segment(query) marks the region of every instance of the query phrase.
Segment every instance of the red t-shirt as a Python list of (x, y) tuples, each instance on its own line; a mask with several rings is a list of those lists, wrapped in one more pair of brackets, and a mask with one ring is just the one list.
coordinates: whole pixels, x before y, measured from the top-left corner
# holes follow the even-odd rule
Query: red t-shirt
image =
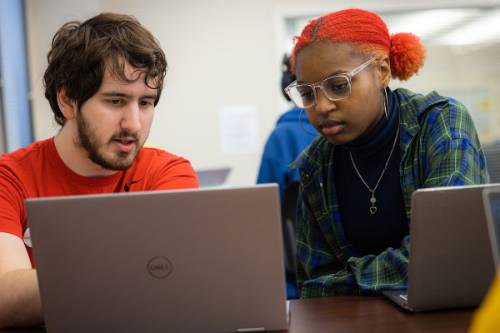
[[(0, 157), (0, 232), (10, 233), (22, 238), (28, 228), (25, 209), (24, 200), (28, 198), (107, 193), (131, 191), (143, 191), (175, 189), (198, 188), (198, 181), (189, 161), (162, 150), (151, 148), (142, 148), (132, 166), (124, 171), (119, 171), (110, 176), (96, 177), (86, 177), (78, 175), (66, 166), (60, 157), (56, 149), (53, 138), (31, 144), (31, 145)], [(32, 264), (34, 266), (31, 248), (28, 241), (25, 241)]]

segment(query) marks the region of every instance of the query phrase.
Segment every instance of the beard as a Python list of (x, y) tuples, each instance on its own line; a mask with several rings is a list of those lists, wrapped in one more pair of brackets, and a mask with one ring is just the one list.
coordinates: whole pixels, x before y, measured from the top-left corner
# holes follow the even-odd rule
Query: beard
[[(127, 131), (122, 131), (113, 135), (107, 143), (101, 143), (90, 123), (86, 120), (81, 112), (78, 112), (77, 119), (77, 126), (78, 132), (77, 145), (87, 151), (89, 159), (94, 163), (105, 169), (118, 171), (128, 169), (134, 161), (143, 144), (140, 143), (136, 134), (133, 134)], [(120, 137), (133, 137), (136, 141), (136, 148), (131, 152), (111, 152), (112, 156), (105, 156), (102, 151), (104, 149), (114, 140), (122, 138)]]

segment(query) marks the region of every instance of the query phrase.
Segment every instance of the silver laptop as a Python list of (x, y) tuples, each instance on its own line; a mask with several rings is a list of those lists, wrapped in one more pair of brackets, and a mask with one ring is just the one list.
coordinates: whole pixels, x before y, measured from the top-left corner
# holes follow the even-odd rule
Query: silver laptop
[(410, 230), (410, 254), (408, 270), (408, 290), (387, 291), (382, 293), (409, 311), (419, 311), (478, 306), (485, 295), (494, 276), (495, 272), (482, 200), (482, 189), (496, 185), (478, 185), (475, 186), (430, 188), (417, 190), (412, 197), (412, 216)]
[(500, 267), (500, 186), (496, 187), (488, 188), (483, 191), (483, 200), (484, 204), (487, 223), (490, 239), (491, 249), (494, 260), (497, 267)]
[(224, 184), (231, 170), (228, 166), (223, 168), (203, 169), (196, 170), (200, 187), (211, 187), (220, 186)]
[(287, 330), (287, 312), (279, 199), (277, 185), (260, 185), (244, 188), (171, 191), (64, 197), (26, 200), (26, 205), (33, 243), (45, 320), (49, 333), (77, 332), (241, 332)]

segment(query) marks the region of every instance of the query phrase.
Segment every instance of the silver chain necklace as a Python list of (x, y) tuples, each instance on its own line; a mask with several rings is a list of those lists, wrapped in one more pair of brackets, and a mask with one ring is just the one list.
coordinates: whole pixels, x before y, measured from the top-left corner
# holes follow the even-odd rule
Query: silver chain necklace
[(375, 192), (377, 189), (387, 169), (390, 160), (394, 150), (399, 137), (399, 125), (397, 131), (390, 153), (383, 169), (373, 189), (369, 186), (362, 176), (357, 167), (355, 163), (351, 152), (349, 150), (349, 155), (353, 166), (358, 176), (362, 182), (371, 194), (370, 201), (371, 206), (370, 206), (369, 210), (372, 215), (376, 213), (378, 209), (376, 205), (377, 200), (375, 196)]

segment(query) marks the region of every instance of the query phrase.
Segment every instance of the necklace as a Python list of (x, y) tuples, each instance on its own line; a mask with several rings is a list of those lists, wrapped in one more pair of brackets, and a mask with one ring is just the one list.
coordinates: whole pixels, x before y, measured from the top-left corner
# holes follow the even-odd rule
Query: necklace
[(353, 166), (358, 176), (362, 182), (371, 194), (370, 201), (370, 206), (369, 210), (372, 215), (376, 213), (378, 209), (376, 205), (377, 200), (375, 196), (375, 192), (377, 189), (385, 173), (399, 137), (399, 125), (397, 131), (397, 132), (390, 152), (388, 158), (382, 171), (373, 189), (369, 186), (362, 176), (357, 167), (355, 163), (351, 152), (349, 150), (349, 155)]

